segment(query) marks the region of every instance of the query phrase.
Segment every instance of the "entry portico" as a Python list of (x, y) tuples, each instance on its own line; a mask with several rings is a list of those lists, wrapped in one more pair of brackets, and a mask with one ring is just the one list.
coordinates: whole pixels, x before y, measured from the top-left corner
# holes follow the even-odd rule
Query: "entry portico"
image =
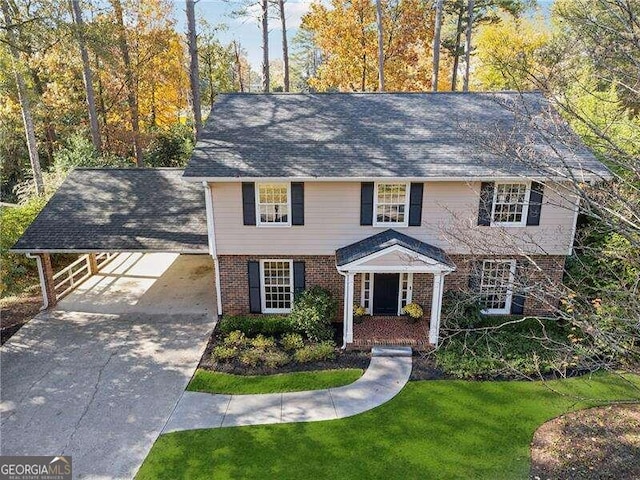
[[(403, 307), (412, 301), (414, 274), (433, 274), (429, 323), (429, 343), (437, 346), (440, 323), (440, 317), (445, 276), (455, 270), (455, 266), (441, 249), (391, 229), (336, 250), (336, 263), (338, 271), (344, 278), (343, 342), (345, 346), (354, 342), (353, 325), (356, 274), (362, 274), (361, 281), (363, 307), (371, 314), (400, 315)], [(423, 305), (426, 314), (427, 305)]]

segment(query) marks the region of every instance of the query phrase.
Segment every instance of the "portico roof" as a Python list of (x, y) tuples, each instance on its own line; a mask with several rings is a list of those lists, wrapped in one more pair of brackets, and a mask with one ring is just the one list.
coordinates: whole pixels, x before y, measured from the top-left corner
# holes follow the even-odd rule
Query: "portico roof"
[(453, 270), (456, 268), (443, 250), (437, 247), (421, 241), (392, 229), (389, 229), (382, 232), (336, 250), (336, 263), (339, 268), (366, 258), (378, 253), (394, 247), (399, 247), (424, 257), (426, 257)]

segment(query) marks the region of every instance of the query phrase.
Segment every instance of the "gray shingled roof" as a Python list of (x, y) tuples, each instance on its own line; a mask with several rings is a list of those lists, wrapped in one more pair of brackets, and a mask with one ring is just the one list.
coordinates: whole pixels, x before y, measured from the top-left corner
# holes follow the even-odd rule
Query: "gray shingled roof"
[[(541, 177), (550, 174), (567, 175), (569, 167), (575, 175), (608, 177), (608, 171), (580, 141), (539, 93), (383, 93), (285, 94), (227, 94), (219, 96), (185, 172), (186, 178), (259, 178), (269, 177), (314, 178), (384, 178), (391, 177), (434, 178)], [(523, 160), (513, 160), (519, 155), (528, 157)]]
[(401, 233), (393, 229), (389, 229), (382, 232), (336, 250), (336, 264), (340, 267), (390, 247), (398, 245), (417, 253), (423, 255), (455, 269), (455, 265), (450, 261), (444, 250)]
[(68, 177), (12, 249), (19, 251), (128, 251), (207, 252), (208, 246), (204, 194), (201, 186), (187, 183), (181, 178), (183, 171), (179, 169), (76, 169)]

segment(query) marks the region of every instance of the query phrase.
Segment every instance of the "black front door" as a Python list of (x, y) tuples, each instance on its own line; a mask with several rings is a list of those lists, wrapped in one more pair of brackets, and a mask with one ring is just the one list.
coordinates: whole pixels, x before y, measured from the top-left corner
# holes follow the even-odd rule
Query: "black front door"
[(373, 315), (397, 315), (398, 305), (399, 283), (399, 273), (386, 274), (380, 274), (375, 273), (374, 278)]

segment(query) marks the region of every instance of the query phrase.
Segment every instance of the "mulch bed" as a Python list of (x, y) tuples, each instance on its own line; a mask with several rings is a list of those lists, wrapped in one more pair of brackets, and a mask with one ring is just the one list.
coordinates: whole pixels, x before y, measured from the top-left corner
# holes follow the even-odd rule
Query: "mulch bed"
[(532, 464), (530, 478), (538, 480), (554, 479), (561, 480), (625, 480), (640, 479), (640, 404), (622, 404), (588, 409), (570, 413), (547, 422), (536, 431), (532, 444)]
[(25, 296), (7, 298), (0, 301), (0, 308), (2, 312), (0, 316), (0, 345), (3, 344), (13, 335), (26, 323), (37, 314), (38, 314), (42, 305), (42, 297), (39, 295)]
[(215, 346), (221, 344), (222, 340), (217, 330), (210, 338), (207, 346), (198, 367), (207, 370), (240, 375), (266, 375), (283, 373), (352, 368), (366, 369), (370, 361), (370, 353), (366, 352), (350, 351), (339, 351), (336, 355), (335, 359), (331, 360), (314, 362), (300, 363), (293, 361), (285, 365), (274, 368), (263, 366), (252, 367), (243, 364), (236, 359), (230, 362), (218, 362), (213, 359), (211, 353)]

